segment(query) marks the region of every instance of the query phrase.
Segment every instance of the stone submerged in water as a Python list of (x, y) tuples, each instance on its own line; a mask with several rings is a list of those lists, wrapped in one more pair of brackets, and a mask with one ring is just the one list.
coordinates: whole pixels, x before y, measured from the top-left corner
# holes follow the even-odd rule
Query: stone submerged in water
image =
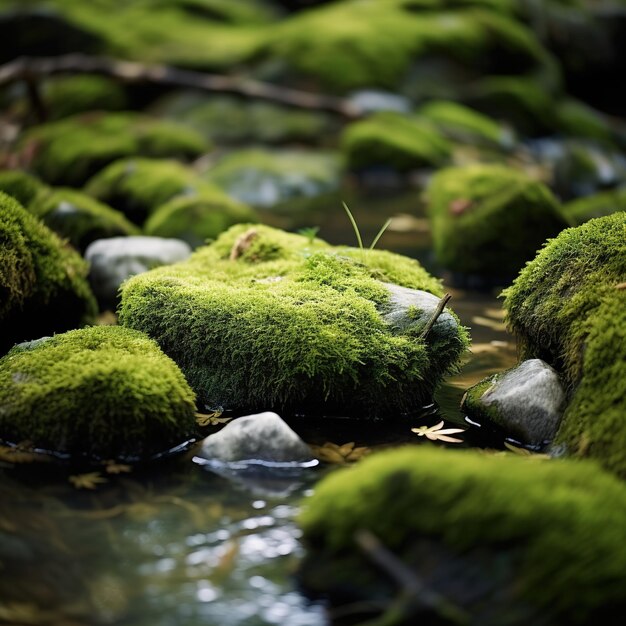
[(565, 398), (565, 392), (557, 372), (546, 363), (539, 359), (529, 359), (506, 371), (487, 378), (470, 388), (464, 398), (462, 406), (472, 418), (482, 423), (484, 419), (496, 425), (524, 444), (538, 446), (550, 441), (555, 437), (562, 417)]
[(198, 456), (204, 459), (226, 463), (251, 462), (264, 462), (275, 464), (307, 463), (314, 460), (314, 455), (309, 447), (286, 423), (278, 414), (270, 411), (238, 418), (229, 423), (222, 430), (205, 438)]
[(145, 272), (155, 267), (170, 264), (187, 259), (191, 253), (191, 248), (187, 243), (181, 240), (142, 236), (129, 236), (96, 240), (89, 245), (85, 252), (85, 258), (90, 264), (89, 279), (96, 297), (104, 306), (114, 306), (117, 298), (118, 289), (123, 282), (131, 276)]

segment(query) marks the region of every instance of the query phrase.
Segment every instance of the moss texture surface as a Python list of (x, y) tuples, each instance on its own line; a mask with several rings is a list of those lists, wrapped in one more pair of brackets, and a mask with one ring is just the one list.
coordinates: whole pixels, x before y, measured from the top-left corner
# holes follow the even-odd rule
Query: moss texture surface
[(0, 360), (0, 437), (10, 441), (31, 441), (34, 446), (55, 451), (102, 458), (139, 457), (156, 453), (183, 442), (195, 433), (195, 412), (194, 395), (177, 366), (161, 352), (156, 343), (141, 333), (116, 326), (101, 326), (72, 331), (45, 340), (32, 347), (16, 347)]
[(185, 159), (196, 157), (207, 151), (210, 146), (190, 128), (172, 121), (164, 121), (131, 112), (107, 113), (94, 112), (69, 117), (41, 125), (26, 133), (21, 142), (21, 151), (29, 156), (31, 169), (48, 183), (57, 185), (80, 186), (101, 169), (115, 160), (130, 156), (173, 157)]
[(139, 229), (125, 218), (123, 214), (100, 202), (85, 193), (69, 188), (56, 188), (39, 194), (34, 202), (28, 207), (30, 212), (37, 216), (52, 230), (68, 241), (76, 248), (82, 251), (94, 240), (102, 238), (139, 234)]
[(430, 346), (419, 337), (420, 328), (413, 327), (395, 335), (379, 313), (389, 304), (389, 293), (380, 280), (441, 294), (441, 286), (415, 261), (382, 251), (363, 252), (352, 248), (331, 248), (324, 242), (258, 225), (241, 225), (231, 228), (209, 247), (199, 249), (189, 261), (131, 278), (122, 288), (120, 323), (147, 332), (178, 363), (203, 403), (247, 410), (307, 407), (308, 411), (353, 409), (355, 416), (392, 415), (415, 408), (429, 398), (444, 372), (454, 369), (468, 342), (464, 330), (449, 333), (445, 345)]
[(626, 355), (624, 337), (626, 322), (626, 291), (623, 286), (626, 275), (626, 213), (620, 212), (606, 217), (594, 219), (578, 227), (567, 229), (543, 248), (535, 260), (527, 265), (513, 284), (504, 292), (508, 326), (516, 334), (524, 356), (539, 356), (562, 371), (570, 385), (571, 397), (555, 442), (564, 445), (566, 452), (595, 458), (608, 469), (626, 478), (626, 455), (623, 448), (626, 437)]
[[(619, 547), (626, 539), (626, 486), (589, 462), (543, 461), (508, 456), (490, 456), (472, 451), (442, 450), (429, 444), (374, 454), (354, 468), (338, 471), (321, 482), (306, 503), (300, 520), (308, 553), (301, 576), (317, 593), (337, 594), (352, 601), (392, 599), (397, 591), (354, 541), (358, 531), (369, 530), (393, 553), (413, 569), (424, 586), (466, 612), (466, 623), (487, 625), (530, 623), (555, 624), (619, 624), (626, 602), (623, 588), (626, 554)], [(434, 623), (453, 624), (442, 611)], [(409, 619), (392, 623), (417, 623)]]
[(501, 165), (476, 164), (442, 170), (433, 177), (427, 190), (428, 208), (430, 214), (434, 248), (437, 260), (443, 267), (454, 272), (500, 278), (515, 275), (527, 261), (531, 260), (546, 239), (555, 235), (568, 225), (560, 214), (558, 201), (546, 186), (520, 171)]
[(36, 338), (40, 336), (77, 327), (89, 322), (97, 312), (97, 306), (86, 279), (88, 267), (78, 254), (13, 199), (0, 192), (0, 312), (1, 329), (0, 352), (6, 351), (13, 343)]
[(0, 191), (16, 199), (22, 206), (27, 207), (35, 198), (39, 192), (45, 189), (45, 185), (38, 179), (34, 176), (21, 170), (4, 170), (0, 172)]

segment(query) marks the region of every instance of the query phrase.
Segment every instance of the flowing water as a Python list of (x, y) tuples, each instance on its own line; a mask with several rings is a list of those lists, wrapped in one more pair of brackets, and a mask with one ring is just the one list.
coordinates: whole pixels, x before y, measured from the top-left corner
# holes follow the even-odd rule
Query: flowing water
[[(8, 464), (0, 459), (0, 624), (83, 626), (97, 624), (145, 626), (216, 625), (260, 625), (317, 626), (329, 622), (323, 605), (309, 602), (298, 589), (294, 574), (302, 553), (297, 518), (299, 508), (324, 474), (342, 469), (325, 464), (277, 478), (248, 474), (220, 474), (193, 461), (193, 449), (146, 467), (108, 466), (83, 479), (96, 489), (77, 488), (74, 469), (34, 463)], [(417, 411), (413, 420), (392, 426), (341, 419), (313, 422), (295, 419), (292, 424), (310, 444), (353, 442), (374, 449), (408, 443), (423, 446), (423, 441), (410, 432), (411, 427), (434, 424), (441, 419), (468, 427), (458, 405), (466, 388), (486, 376), (515, 363), (515, 343), (503, 328), (501, 307), (494, 291), (487, 293), (452, 289), (451, 306), (471, 330), (474, 346), (461, 372), (441, 385), (434, 405)], [(352, 208), (369, 242), (389, 213), (397, 218), (378, 246), (418, 257), (432, 272), (438, 273), (429, 255), (427, 221), (415, 211), (399, 212), (393, 203), (387, 213), (379, 207), (363, 215), (358, 206)], [(340, 209), (326, 215), (319, 234), (333, 243), (352, 243), (354, 235)], [(501, 438), (483, 436), (478, 426), (465, 433), (465, 445), (501, 445)]]

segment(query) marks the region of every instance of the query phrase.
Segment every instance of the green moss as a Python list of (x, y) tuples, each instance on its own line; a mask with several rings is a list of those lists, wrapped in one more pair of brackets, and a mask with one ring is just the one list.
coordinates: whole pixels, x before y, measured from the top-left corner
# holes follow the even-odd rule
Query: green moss
[(170, 121), (163, 121), (133, 113), (91, 113), (44, 124), (29, 131), (20, 142), (23, 154), (32, 155), (31, 169), (48, 183), (59, 185), (80, 186), (91, 176), (110, 163), (120, 158), (136, 155), (141, 156), (191, 158), (200, 155), (209, 148), (189, 127)]
[(26, 172), (19, 170), (5, 170), (0, 172), (0, 191), (1, 191), (15, 198), (18, 202), (24, 206), (30, 204), (35, 197), (45, 186), (42, 182), (32, 175)]
[(612, 145), (613, 141), (613, 134), (610, 127), (602, 114), (584, 103), (575, 99), (567, 98), (560, 102), (557, 109), (558, 129), (565, 134), (570, 136), (595, 140), (608, 145)]
[(313, 111), (299, 110), (261, 101), (245, 101), (233, 97), (208, 95), (195, 92), (180, 91), (166, 96), (156, 103), (152, 108), (158, 115), (178, 120), (185, 123), (210, 140), (220, 144), (239, 144), (248, 143), (281, 144), (292, 142), (303, 142), (315, 144), (326, 138), (332, 137), (336, 124), (329, 115)]
[(178, 196), (162, 205), (153, 212), (144, 225), (144, 230), (147, 235), (182, 239), (194, 247), (204, 244), (208, 240), (213, 239), (232, 225), (239, 223), (255, 221), (257, 217), (254, 211), (248, 207), (233, 200), (217, 187), (213, 188), (208, 184), (199, 194)]
[(427, 193), (434, 247), (437, 260), (446, 269), (463, 274), (499, 278), (515, 275), (527, 260), (532, 258), (545, 239), (558, 233), (566, 224), (559, 212), (558, 202), (547, 187), (520, 171), (500, 165), (474, 165), (442, 170), (432, 178)]
[(336, 191), (340, 183), (341, 161), (335, 153), (323, 151), (309, 152), (297, 150), (276, 150), (254, 148), (234, 151), (223, 158), (203, 175), (206, 179), (224, 189), (229, 195), (251, 206), (278, 208), (282, 203), (286, 203), (288, 208), (295, 204), (299, 199), (307, 199)]
[(566, 451), (576, 455), (593, 457), (608, 469), (626, 478), (626, 459), (623, 448), (626, 408), (626, 357), (623, 339), (626, 304), (626, 294), (621, 286), (626, 275), (626, 213), (620, 212), (606, 217), (593, 219), (578, 227), (567, 229), (547, 244), (504, 293), (508, 327), (516, 334), (523, 354), (542, 358), (561, 370), (569, 383), (571, 400), (566, 410), (555, 442), (566, 444)]
[(0, 343), (0, 353), (16, 342), (80, 326), (90, 321), (97, 311), (95, 300), (86, 281), (88, 266), (74, 250), (64, 245), (60, 239), (12, 198), (0, 192), (0, 306), (0, 324), (2, 328)]
[(618, 188), (571, 201), (563, 205), (562, 212), (565, 217), (572, 226), (579, 225), (594, 218), (607, 216), (619, 211), (626, 211), (626, 188)]
[(620, 212), (609, 216), (592, 220), (578, 227), (566, 229), (543, 247), (535, 259), (528, 264), (509, 288), (503, 292), (509, 330), (516, 334), (523, 356), (541, 358), (564, 372), (571, 385), (577, 384), (581, 377), (587, 323), (607, 294), (616, 294), (615, 285), (623, 282), (626, 275), (626, 213)]
[(73, 246), (82, 251), (94, 240), (102, 238), (139, 234), (139, 229), (128, 221), (123, 214), (79, 191), (67, 188), (56, 188), (46, 192), (40, 193), (30, 206), (29, 211), (37, 216), (52, 230), (70, 242)]
[[(319, 593), (342, 594), (344, 602), (391, 600), (398, 594), (377, 565), (354, 543), (359, 530), (368, 530), (411, 569), (425, 586), (471, 616), (469, 622), (489, 626), (525, 623), (576, 624), (618, 624), (626, 603), (623, 591), (623, 573), (626, 567), (626, 552), (616, 548), (626, 541), (626, 493), (624, 485), (590, 463), (567, 461), (534, 461), (512, 456), (489, 456), (471, 451), (440, 450), (429, 445), (376, 453), (353, 468), (337, 471), (319, 484), (300, 517), (308, 554), (301, 573), (305, 584)], [(429, 613), (442, 611), (434, 621), (420, 612), (419, 622), (455, 624), (440, 604), (429, 609), (416, 597), (417, 606)], [(400, 623), (417, 623), (417, 616), (409, 614)]]
[(180, 366), (203, 403), (241, 409), (304, 408), (309, 412), (351, 410), (357, 415), (394, 415), (413, 408), (430, 397), (443, 372), (454, 368), (468, 341), (462, 331), (449, 333), (445, 356), (426, 345), (415, 328), (396, 335), (380, 314), (388, 305), (389, 294), (380, 281), (391, 281), (441, 294), (441, 284), (427, 274), (416, 261), (376, 250), (366, 254), (350, 248), (331, 248), (324, 242), (262, 226), (238, 225), (228, 230), (210, 246), (198, 250), (189, 261), (130, 278), (123, 286), (120, 323), (149, 333)]
[(147, 456), (184, 442), (195, 433), (194, 396), (177, 366), (164, 355), (154, 342), (141, 333), (115, 326), (101, 326), (72, 331), (55, 336), (32, 347), (16, 347), (0, 361), (0, 437), (10, 441), (30, 441), (34, 446), (60, 452), (104, 458), (135, 457)]
[(127, 98), (124, 90), (120, 83), (106, 77), (94, 75), (85, 75), (54, 78), (49, 80), (44, 84), (43, 99), (50, 119), (58, 119), (89, 111), (118, 111), (127, 108)]
[(365, 120), (356, 122), (347, 127), (341, 139), (342, 147), (348, 167), (356, 170), (370, 166), (382, 165), (390, 167), (402, 172), (420, 167), (440, 167), (450, 160), (452, 145), (442, 135), (433, 124), (415, 117), (392, 112), (376, 113)]
[(479, 66), (482, 72), (504, 66), (519, 71), (537, 71), (554, 74), (554, 62), (528, 29), (501, 13), (482, 8), (437, 6), (421, 6), (401, 0), (388, 0), (381, 2), (363, 2), (359, 0), (346, 0), (301, 13), (275, 26), (267, 54), (281, 60), (291, 69), (293, 75), (316, 79), (326, 89), (341, 91), (374, 86), (392, 89), (403, 79), (415, 61), (428, 57), (450, 59), (472, 73)]
[(197, 176), (194, 171), (182, 164), (172, 160), (137, 158), (115, 161), (89, 180), (85, 188), (86, 192), (122, 212), (136, 223), (142, 223), (150, 213), (176, 196), (195, 196), (206, 188), (209, 194), (215, 189)]
[(472, 89), (468, 98), (468, 103), (473, 107), (483, 112), (496, 120), (505, 120), (514, 126), (522, 135), (537, 136), (553, 132), (558, 125), (554, 104), (557, 95), (534, 77), (520, 76), (492, 76), (479, 81)]
[(489, 146), (504, 147), (511, 147), (514, 139), (510, 131), (488, 117), (476, 111), (457, 103), (449, 101), (433, 101), (419, 109), (418, 115), (430, 121), (447, 137), (452, 140), (464, 143), (476, 143)]

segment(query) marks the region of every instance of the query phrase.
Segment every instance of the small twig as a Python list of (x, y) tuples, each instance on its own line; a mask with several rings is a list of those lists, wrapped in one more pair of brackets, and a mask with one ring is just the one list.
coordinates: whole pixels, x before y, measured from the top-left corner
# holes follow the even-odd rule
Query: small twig
[(433, 314), (425, 326), (420, 335), (420, 339), (425, 339), (437, 320), (444, 310), (447, 304), (450, 300), (452, 296), (447, 292), (441, 299), (438, 304)]
[(390, 604), (380, 620), (375, 620), (368, 624), (372, 626), (378, 624), (395, 623), (395, 619), (389, 620), (390, 616), (402, 615), (406, 617), (409, 612), (421, 609), (426, 609), (434, 612), (439, 615), (445, 615), (452, 623), (465, 624), (469, 621), (465, 612), (440, 594), (429, 589), (417, 576), (414, 571), (409, 568), (394, 554), (387, 549), (374, 534), (366, 530), (360, 530), (355, 535), (355, 542), (371, 560), (400, 586), (400, 594)]
[(108, 76), (124, 83), (149, 83), (214, 92), (235, 94), (249, 98), (269, 101), (298, 108), (331, 112), (349, 119), (359, 118), (362, 112), (348, 100), (333, 96), (311, 93), (235, 76), (219, 75), (162, 65), (148, 65), (143, 63), (79, 54), (69, 54), (56, 57), (21, 57), (0, 66), (0, 87), (13, 83), (30, 79), (37, 80), (59, 74), (96, 74)]

